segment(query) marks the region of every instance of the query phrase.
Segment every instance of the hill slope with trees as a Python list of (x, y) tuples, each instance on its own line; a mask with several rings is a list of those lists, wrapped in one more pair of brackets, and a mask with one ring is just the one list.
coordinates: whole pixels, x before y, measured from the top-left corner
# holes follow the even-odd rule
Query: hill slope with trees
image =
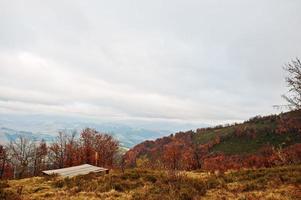
[(137, 145), (126, 153), (125, 158), (125, 163), (129, 166), (133, 167), (141, 165), (151, 168), (180, 169), (187, 170), (204, 168), (211, 170), (220, 169), (218, 170), (234, 169), (244, 167), (268, 167), (274, 165), (297, 163), (301, 161), (301, 110), (297, 110), (290, 112), (267, 116), (263, 117), (259, 116), (254, 117), (243, 123), (230, 125), (218, 126), (211, 128), (202, 128), (195, 131), (179, 132), (166, 137), (160, 138), (154, 141), (146, 141)]

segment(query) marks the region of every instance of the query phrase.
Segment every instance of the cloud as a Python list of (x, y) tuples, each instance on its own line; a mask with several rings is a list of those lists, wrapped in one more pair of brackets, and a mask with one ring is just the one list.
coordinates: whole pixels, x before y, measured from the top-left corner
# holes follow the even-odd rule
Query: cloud
[(286, 91), (282, 66), (286, 62), (295, 57), (301, 55), (300, 39), (300, 28), (301, 16), (297, 8), (301, 6), (299, 1), (243, 1), (234, 0), (225, 2), (215, 1), (192, 1), (113, 1), (53, 1), (49, 2), (31, 1), (0, 1), (0, 112), (29, 113), (94, 117), (103, 119), (179, 120), (185, 122), (221, 122), (243, 120), (258, 114), (267, 114), (275, 112), (272, 105), (284, 103), (280, 96)]

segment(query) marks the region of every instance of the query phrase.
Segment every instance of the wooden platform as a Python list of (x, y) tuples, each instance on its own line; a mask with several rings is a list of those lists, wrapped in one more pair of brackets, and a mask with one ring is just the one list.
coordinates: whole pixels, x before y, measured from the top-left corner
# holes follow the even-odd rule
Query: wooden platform
[(92, 172), (96, 173), (103, 172), (108, 173), (109, 170), (105, 168), (95, 166), (87, 164), (83, 164), (83, 165), (76, 166), (65, 168), (58, 169), (54, 170), (47, 170), (42, 172), (47, 175), (52, 175), (56, 174), (60, 176), (67, 177), (71, 177), (79, 175), (83, 175), (88, 174)]

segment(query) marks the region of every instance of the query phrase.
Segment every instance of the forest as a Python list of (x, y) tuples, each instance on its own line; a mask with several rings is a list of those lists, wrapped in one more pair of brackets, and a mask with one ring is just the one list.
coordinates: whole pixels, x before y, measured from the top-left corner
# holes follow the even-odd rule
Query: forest
[(154, 141), (146, 141), (129, 150), (125, 155), (125, 161), (128, 166), (133, 167), (141, 167), (155, 169), (192, 170), (201, 169), (214, 171), (215, 170), (225, 171), (231, 169), (270, 167), (274, 166), (300, 163), (301, 159), (301, 110), (281, 114), (263, 117), (257, 116), (241, 124), (237, 124), (198, 129), (195, 131), (181, 132), (173, 134), (167, 137), (161, 138)]
[(119, 143), (111, 135), (100, 133), (92, 129), (86, 128), (80, 134), (79, 139), (74, 132), (70, 134), (63, 132), (59, 132), (55, 140), (50, 145), (43, 141), (34, 141), (29, 138), (19, 136), (15, 141), (11, 141), (7, 146), (0, 146), (0, 175), (1, 179), (21, 178), (41, 175), (42, 170), (55, 169), (74, 166), (82, 164), (90, 164), (105, 167), (112, 168), (119, 154)]

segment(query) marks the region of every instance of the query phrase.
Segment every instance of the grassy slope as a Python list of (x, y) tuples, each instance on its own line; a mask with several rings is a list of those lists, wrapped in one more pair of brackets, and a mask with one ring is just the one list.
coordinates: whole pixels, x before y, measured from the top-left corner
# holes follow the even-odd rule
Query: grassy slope
[(194, 198), (199, 199), (275, 199), (284, 200), (297, 199), (301, 198), (301, 165), (296, 166), (289, 166), (266, 169), (248, 170), (244, 170), (233, 172), (229, 172), (224, 175), (218, 176), (200, 172), (183, 172), (180, 174), (176, 174), (164, 172), (139, 170), (129, 170), (124, 174), (116, 171), (108, 175), (102, 176), (96, 176), (95, 174), (69, 179), (63, 179), (56, 177), (48, 179), (40, 177), (8, 181), (7, 183), (1, 182), (0, 199), (2, 199), (4, 193), (16, 200), (18, 199), (17, 191), (22, 189), (20, 198), (27, 199), (130, 199), (190, 199)]
[[(258, 151), (262, 147), (265, 145), (272, 145), (276, 147), (284, 147), (293, 144), (301, 142), (301, 135), (297, 133), (284, 134), (282, 135), (273, 133), (275, 130), (277, 125), (277, 121), (272, 120), (263, 118), (256, 122), (247, 122), (240, 124), (228, 127), (203, 131), (202, 133), (196, 133), (194, 137), (195, 142), (200, 144), (204, 144), (212, 140), (217, 136), (221, 136), (223, 139), (220, 144), (214, 146), (211, 150), (213, 152), (223, 152), (226, 154), (243, 154), (254, 153)], [(234, 133), (236, 128), (253, 128), (256, 132), (256, 138), (252, 139), (248, 137), (244, 136), (240, 137), (235, 136)], [(294, 117), (299, 117), (301, 114), (301, 112), (299, 111), (282, 114), (285, 116)]]
[(226, 154), (237, 154), (250, 153), (254, 153), (259, 149), (265, 145), (267, 144), (272, 145), (276, 147), (281, 147), (286, 145), (284, 144), (288, 144), (292, 142), (291, 141), (297, 142), (301, 142), (301, 134), (279, 135), (268, 133), (260, 133), (255, 139), (243, 138), (233, 137), (213, 147), (212, 151), (216, 151), (214, 152), (220, 151), (224, 152)]

